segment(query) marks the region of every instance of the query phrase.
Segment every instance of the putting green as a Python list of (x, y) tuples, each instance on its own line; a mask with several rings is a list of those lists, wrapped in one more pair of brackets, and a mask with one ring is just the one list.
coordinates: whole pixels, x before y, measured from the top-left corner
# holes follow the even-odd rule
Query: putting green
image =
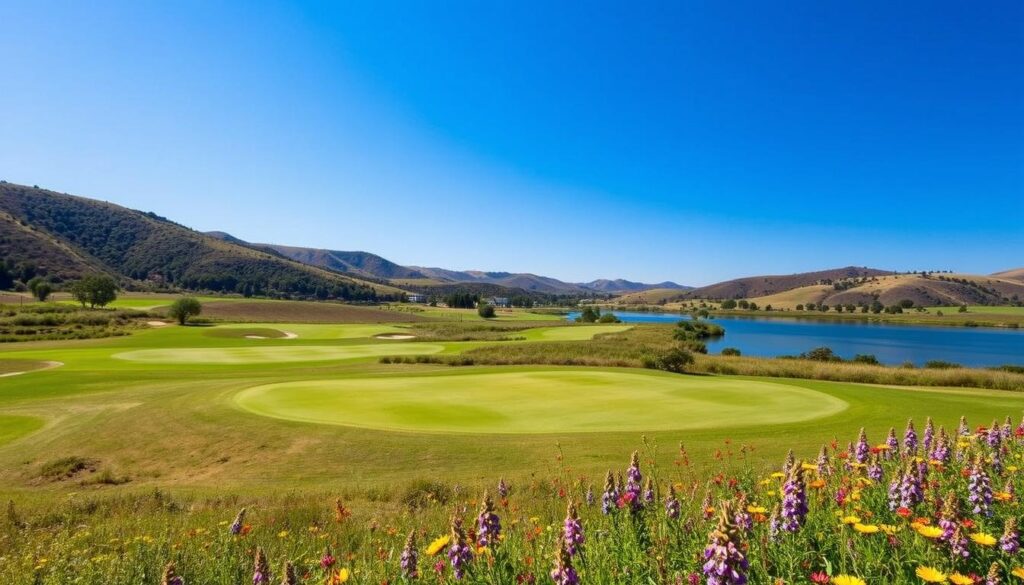
[(297, 421), (407, 431), (531, 434), (535, 433), (613, 431), (647, 431), (766, 425), (804, 421), (840, 412), (848, 406), (843, 400), (811, 389), (771, 382), (601, 370), (544, 370), (320, 380), (271, 384), (245, 389), (235, 396), (236, 405), (255, 414)]
[(117, 359), (135, 362), (157, 364), (240, 364), (282, 362), (330, 361), (389, 355), (415, 355), (437, 353), (444, 349), (443, 345), (421, 343), (411, 344), (382, 344), (368, 345), (232, 347), (228, 348), (173, 348), (140, 350), (117, 353), (112, 356)]
[(596, 335), (608, 333), (619, 333), (631, 329), (633, 325), (569, 325), (565, 326), (529, 329), (521, 333), (524, 338), (535, 341), (581, 341), (593, 339)]

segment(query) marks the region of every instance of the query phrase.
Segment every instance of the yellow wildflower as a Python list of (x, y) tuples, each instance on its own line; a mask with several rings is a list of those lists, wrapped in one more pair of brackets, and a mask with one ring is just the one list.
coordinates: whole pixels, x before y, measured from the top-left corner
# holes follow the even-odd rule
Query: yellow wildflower
[(973, 533), (969, 535), (971, 540), (977, 544), (984, 546), (993, 546), (998, 541), (995, 537), (989, 534), (985, 533)]
[(934, 568), (925, 566), (920, 566), (916, 569), (915, 573), (920, 579), (928, 583), (943, 583), (947, 582), (947, 577), (945, 574)]
[(950, 582), (956, 585), (973, 585), (974, 581), (971, 577), (958, 573), (952, 573), (949, 577)]
[(866, 525), (861, 523), (857, 523), (853, 525), (854, 530), (862, 534), (873, 534), (879, 532), (879, 527), (876, 525)]
[(843, 574), (835, 576), (831, 580), (831, 585), (866, 585), (866, 582), (858, 577)]
[(426, 552), (429, 556), (435, 556), (446, 546), (450, 543), (451, 537), (449, 534), (436, 539), (427, 547)]

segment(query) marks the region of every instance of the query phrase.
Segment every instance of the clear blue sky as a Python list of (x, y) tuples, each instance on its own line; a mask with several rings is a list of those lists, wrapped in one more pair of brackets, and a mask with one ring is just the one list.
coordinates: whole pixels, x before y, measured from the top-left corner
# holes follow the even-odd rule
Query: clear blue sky
[(602, 3), (498, 2), (371, 2), (0, 2), (0, 177), (151, 210), (201, 230), (221, 229), (248, 240), (376, 252), (397, 262), (465, 269), (529, 271), (571, 280), (611, 277), (699, 284), (747, 274), (782, 273), (846, 265), (987, 272), (1024, 265), (1024, 2), (867, 1)]

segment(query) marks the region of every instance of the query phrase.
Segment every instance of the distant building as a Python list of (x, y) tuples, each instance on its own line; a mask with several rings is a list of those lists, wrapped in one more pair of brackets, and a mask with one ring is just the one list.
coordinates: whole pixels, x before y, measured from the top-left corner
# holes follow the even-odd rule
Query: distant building
[(493, 306), (505, 308), (510, 306), (509, 298), (505, 297), (491, 297), (487, 302)]
[(424, 303), (428, 301), (426, 295), (418, 294), (410, 294), (406, 296), (409, 303)]

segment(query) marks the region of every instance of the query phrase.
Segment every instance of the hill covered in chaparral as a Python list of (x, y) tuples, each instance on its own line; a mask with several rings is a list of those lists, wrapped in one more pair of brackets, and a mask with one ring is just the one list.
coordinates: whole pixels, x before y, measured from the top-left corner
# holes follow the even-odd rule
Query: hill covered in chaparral
[(76, 279), (87, 273), (100, 272), (116, 277), (124, 285), (166, 285), (187, 289), (258, 294), (278, 293), (355, 300), (400, 297), (403, 291), (387, 284), (360, 279), (197, 232), (160, 216), (101, 201), (5, 182), (0, 184), (0, 256), (22, 264), (29, 264), (55, 282)]

